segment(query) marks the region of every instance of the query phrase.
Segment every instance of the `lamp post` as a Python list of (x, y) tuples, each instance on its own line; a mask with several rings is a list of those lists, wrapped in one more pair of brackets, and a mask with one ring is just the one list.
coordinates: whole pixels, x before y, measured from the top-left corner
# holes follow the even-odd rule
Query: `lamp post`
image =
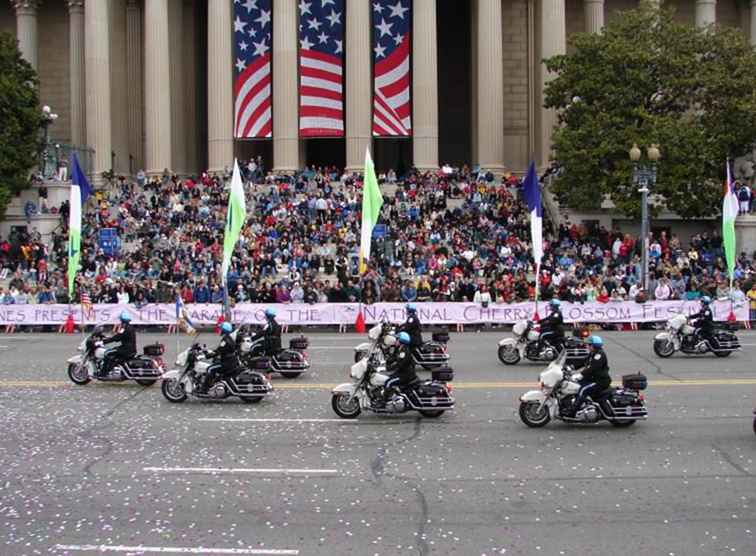
[(44, 142), (42, 154), (41, 169), (44, 177), (49, 177), (46, 169), (49, 153), (49, 126), (56, 121), (58, 117), (58, 114), (52, 112), (50, 106), (44, 105), (42, 108), (42, 125), (44, 133)]
[(648, 199), (649, 187), (655, 186), (657, 175), (657, 163), (660, 157), (660, 153), (658, 145), (652, 144), (646, 151), (646, 156), (650, 163), (645, 165), (640, 163), (642, 153), (637, 144), (633, 144), (633, 146), (629, 151), (629, 156), (633, 164), (633, 182), (641, 194), (642, 216), (641, 228), (642, 246), (642, 269), (641, 284), (646, 295), (648, 295), (648, 271), (649, 231), (650, 227), (648, 205)]

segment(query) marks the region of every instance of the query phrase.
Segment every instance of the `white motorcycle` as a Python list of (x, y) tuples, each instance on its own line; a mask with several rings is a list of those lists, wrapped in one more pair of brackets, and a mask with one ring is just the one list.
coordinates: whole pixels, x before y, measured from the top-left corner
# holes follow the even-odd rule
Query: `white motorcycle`
[(293, 379), (308, 371), (311, 365), (306, 350), (309, 345), (307, 338), (300, 336), (290, 340), (288, 349), (282, 349), (278, 351), (271, 357), (265, 355), (265, 338), (261, 336), (254, 338), (249, 326), (245, 325), (233, 332), (232, 337), (237, 344), (241, 361), (249, 367), (254, 364), (254, 361), (262, 357), (269, 360), (270, 371), (278, 373), (285, 378)]
[(453, 380), (453, 371), (447, 367), (432, 371), (432, 380), (418, 381), (397, 390), (389, 401), (384, 404), (384, 386), (389, 377), (376, 354), (386, 348), (394, 346), (397, 340), (394, 336), (383, 334), (383, 324), (378, 324), (369, 331), (369, 336), (373, 341), (367, 355), (351, 366), (350, 376), (354, 381), (339, 385), (332, 390), (332, 408), (339, 417), (348, 419), (357, 417), (363, 410), (386, 414), (394, 414), (414, 410), (426, 417), (433, 418), (439, 417), (446, 411), (454, 408), (455, 401), (451, 394), (451, 387), (446, 383)]
[[(526, 320), (515, 323), (512, 329), (513, 337), (501, 339), (498, 343), (498, 357), (501, 362), (507, 365), (515, 365), (523, 358), (537, 362), (547, 362), (555, 360), (561, 353), (557, 348), (546, 343), (540, 344), (540, 334), (537, 323), (531, 320)], [(583, 339), (588, 336), (588, 331), (584, 329), (576, 329), (576, 337), (565, 337), (563, 346), (566, 353), (566, 363), (575, 366), (582, 366), (590, 354), (590, 348)]]
[[(449, 342), (449, 333), (444, 331), (432, 332), (432, 341), (426, 341), (421, 345), (412, 350), (412, 355), (414, 363), (426, 370), (430, 370), (446, 366), (450, 358), (446, 344)], [(354, 361), (357, 362), (362, 359), (370, 352), (373, 342), (364, 342), (357, 345), (354, 349)], [(395, 326), (385, 320), (377, 325), (381, 327), (381, 336), (396, 335)], [(380, 361), (385, 361), (384, 346), (376, 351), (372, 352), (374, 356), (379, 358)]]
[(702, 354), (711, 352), (720, 357), (728, 357), (732, 352), (740, 350), (739, 340), (736, 335), (729, 331), (720, 329), (714, 331), (710, 341), (696, 336), (694, 327), (689, 324), (687, 315), (678, 314), (667, 321), (665, 331), (655, 335), (653, 349), (657, 356), (664, 358), (669, 357), (678, 351), (688, 354)]
[(169, 371), (163, 375), (161, 389), (165, 398), (172, 403), (180, 403), (185, 401), (189, 395), (199, 398), (221, 399), (233, 396), (239, 397), (244, 403), (258, 403), (273, 390), (271, 382), (263, 372), (269, 368), (269, 362), (264, 358), (260, 358), (256, 361), (253, 369), (246, 369), (233, 375), (226, 376), (220, 375), (218, 380), (207, 389), (201, 387), (205, 383), (207, 374), (211, 372), (217, 372), (221, 367), (220, 363), (214, 362), (209, 353), (199, 344), (195, 343), (177, 356), (176, 366), (181, 368)]
[(647, 411), (641, 391), (647, 387), (646, 375), (638, 374), (626, 375), (622, 377), (622, 388), (610, 388), (598, 394), (595, 398), (587, 397), (579, 410), (573, 416), (573, 403), (580, 389), (581, 375), (565, 364), (565, 357), (563, 353), (558, 359), (550, 363), (546, 370), (540, 374), (540, 389), (527, 392), (520, 397), (519, 415), (524, 424), (533, 428), (543, 427), (553, 419), (576, 423), (595, 423), (605, 419), (617, 427), (625, 427), (647, 418)]
[(132, 380), (143, 386), (151, 386), (162, 376), (164, 369), (164, 364), (161, 357), (164, 352), (164, 345), (157, 343), (145, 346), (143, 355), (136, 355), (127, 361), (113, 366), (106, 376), (100, 373), (103, 366), (108, 349), (104, 343), (104, 335), (102, 327), (98, 326), (93, 331), (78, 347), (79, 354), (67, 359), (67, 372), (71, 381), (78, 385), (84, 385), (93, 380), (108, 382)]

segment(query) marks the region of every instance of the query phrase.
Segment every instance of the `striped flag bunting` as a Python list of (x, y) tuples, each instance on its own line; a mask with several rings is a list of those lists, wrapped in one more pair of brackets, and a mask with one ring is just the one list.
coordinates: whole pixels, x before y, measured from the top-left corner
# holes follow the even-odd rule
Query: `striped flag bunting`
[(271, 74), (272, 18), (271, 0), (235, 0), (234, 5), (234, 134), (235, 138), (272, 138), (272, 97)]
[(398, 137), (411, 135), (411, 82), (410, 59), (411, 0), (372, 0), (373, 51), (373, 73), (374, 77), (373, 98), (373, 135), (379, 137)]
[(340, 137), (344, 135), (343, 89), (344, 0), (301, 0), (299, 4), (299, 131), (301, 137)]

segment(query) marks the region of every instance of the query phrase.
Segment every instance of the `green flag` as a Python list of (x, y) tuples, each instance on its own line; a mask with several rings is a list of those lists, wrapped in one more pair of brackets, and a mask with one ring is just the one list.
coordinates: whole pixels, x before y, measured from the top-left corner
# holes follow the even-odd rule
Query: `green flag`
[(722, 214), (722, 236), (724, 245), (725, 255), (730, 281), (730, 287), (732, 287), (736, 257), (735, 220), (738, 214), (739, 210), (737, 197), (733, 188), (729, 162), (727, 160), (726, 171), (726, 181), (724, 191)]
[(364, 176), (362, 208), (361, 233), (361, 239), (359, 255), (359, 269), (360, 273), (365, 273), (367, 262), (370, 258), (372, 231), (378, 220), (383, 202), (383, 198), (378, 185), (373, 162), (370, 155), (369, 149), (366, 149)]
[(224, 235), (224, 239), (222, 269), (222, 281), (225, 287), (228, 270), (230, 266), (231, 259), (234, 248), (237, 242), (242, 228), (246, 219), (246, 205), (244, 192), (240, 173), (237, 161), (235, 159), (233, 173), (229, 195), (229, 201)]

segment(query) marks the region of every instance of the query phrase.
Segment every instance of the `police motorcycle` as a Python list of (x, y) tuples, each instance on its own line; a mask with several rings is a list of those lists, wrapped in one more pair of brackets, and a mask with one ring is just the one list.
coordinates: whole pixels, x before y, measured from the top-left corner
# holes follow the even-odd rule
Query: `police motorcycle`
[(644, 395), (640, 392), (647, 388), (647, 378), (641, 373), (622, 376), (622, 388), (610, 387), (594, 397), (587, 396), (581, 408), (573, 415), (573, 403), (581, 387), (579, 383), (583, 376), (566, 363), (566, 353), (563, 352), (556, 360), (552, 361), (540, 375), (540, 389), (527, 392), (520, 397), (519, 415), (524, 424), (533, 428), (543, 427), (553, 419), (574, 423), (596, 423), (604, 419), (617, 427), (627, 427), (639, 420), (647, 420), (647, 412)]
[(132, 380), (143, 386), (151, 386), (161, 377), (165, 369), (164, 363), (161, 357), (165, 352), (164, 344), (156, 343), (145, 346), (142, 355), (137, 355), (123, 363), (114, 365), (108, 374), (103, 376), (100, 372), (105, 362), (105, 357), (108, 351), (104, 344), (105, 334), (102, 326), (96, 326), (90, 335), (80, 343), (78, 348), (79, 354), (68, 359), (67, 373), (71, 381), (78, 385), (85, 385), (93, 379), (105, 382), (118, 382)]
[[(526, 320), (515, 323), (512, 329), (513, 337), (503, 339), (498, 342), (498, 359), (506, 365), (515, 365), (523, 358), (537, 362), (547, 362), (554, 361), (560, 354), (560, 350), (547, 343), (543, 343), (539, 346), (540, 331), (536, 322), (532, 320)], [(582, 366), (590, 354), (590, 348), (585, 340), (589, 334), (588, 329), (576, 328), (571, 337), (565, 337), (562, 351), (566, 353), (566, 363), (575, 366)]]
[[(443, 367), (447, 365), (450, 358), (448, 351), (447, 344), (450, 338), (448, 331), (437, 331), (432, 333), (432, 340), (423, 342), (423, 344), (417, 347), (412, 350), (412, 356), (415, 364), (426, 370), (430, 370)], [(364, 342), (357, 345), (354, 349), (354, 361), (358, 362), (371, 352), (374, 342)], [(396, 331), (395, 326), (385, 320), (378, 324), (381, 328), (381, 333), (382, 337), (389, 335), (394, 336)], [(372, 352), (374, 357), (378, 357), (380, 361), (385, 361), (385, 350), (388, 349), (379, 342), (379, 349)]]
[(653, 349), (657, 356), (664, 358), (670, 357), (677, 351), (688, 354), (703, 354), (711, 352), (718, 357), (728, 357), (732, 352), (740, 350), (739, 340), (733, 332), (724, 329), (727, 325), (714, 323), (716, 328), (712, 333), (710, 341), (696, 335), (694, 326), (689, 323), (689, 318), (683, 314), (678, 314), (667, 321), (665, 331), (655, 335)]
[(254, 368), (260, 358), (268, 360), (270, 372), (278, 373), (285, 378), (291, 379), (296, 378), (309, 370), (310, 364), (306, 350), (309, 345), (307, 337), (301, 336), (290, 339), (289, 348), (277, 351), (272, 357), (266, 356), (265, 343), (265, 337), (254, 338), (250, 325), (244, 325), (231, 334), (239, 348), (239, 356), (243, 364), (249, 368)]
[(356, 418), (363, 410), (383, 414), (397, 414), (412, 410), (417, 411), (425, 417), (436, 418), (442, 415), (445, 411), (453, 409), (455, 404), (451, 385), (447, 384), (453, 380), (453, 370), (445, 366), (433, 370), (431, 380), (417, 381), (402, 388), (391, 399), (384, 403), (383, 387), (389, 377), (383, 364), (383, 351), (394, 347), (397, 342), (396, 336), (387, 332), (388, 323), (380, 323), (370, 329), (368, 336), (372, 341), (366, 355), (351, 366), (350, 375), (352, 382), (340, 384), (332, 390), (332, 408), (339, 417), (346, 419)]
[[(233, 396), (239, 397), (244, 403), (258, 403), (272, 391), (272, 384), (264, 372), (269, 369), (269, 362), (264, 358), (256, 359), (251, 366), (233, 375), (218, 373), (222, 364), (214, 362), (212, 352), (197, 342), (178, 354), (175, 364), (178, 368), (165, 373), (162, 377), (161, 389), (164, 396), (171, 403), (182, 403), (190, 396), (205, 399), (222, 399)], [(202, 386), (209, 372), (215, 372), (218, 380), (205, 391)]]

